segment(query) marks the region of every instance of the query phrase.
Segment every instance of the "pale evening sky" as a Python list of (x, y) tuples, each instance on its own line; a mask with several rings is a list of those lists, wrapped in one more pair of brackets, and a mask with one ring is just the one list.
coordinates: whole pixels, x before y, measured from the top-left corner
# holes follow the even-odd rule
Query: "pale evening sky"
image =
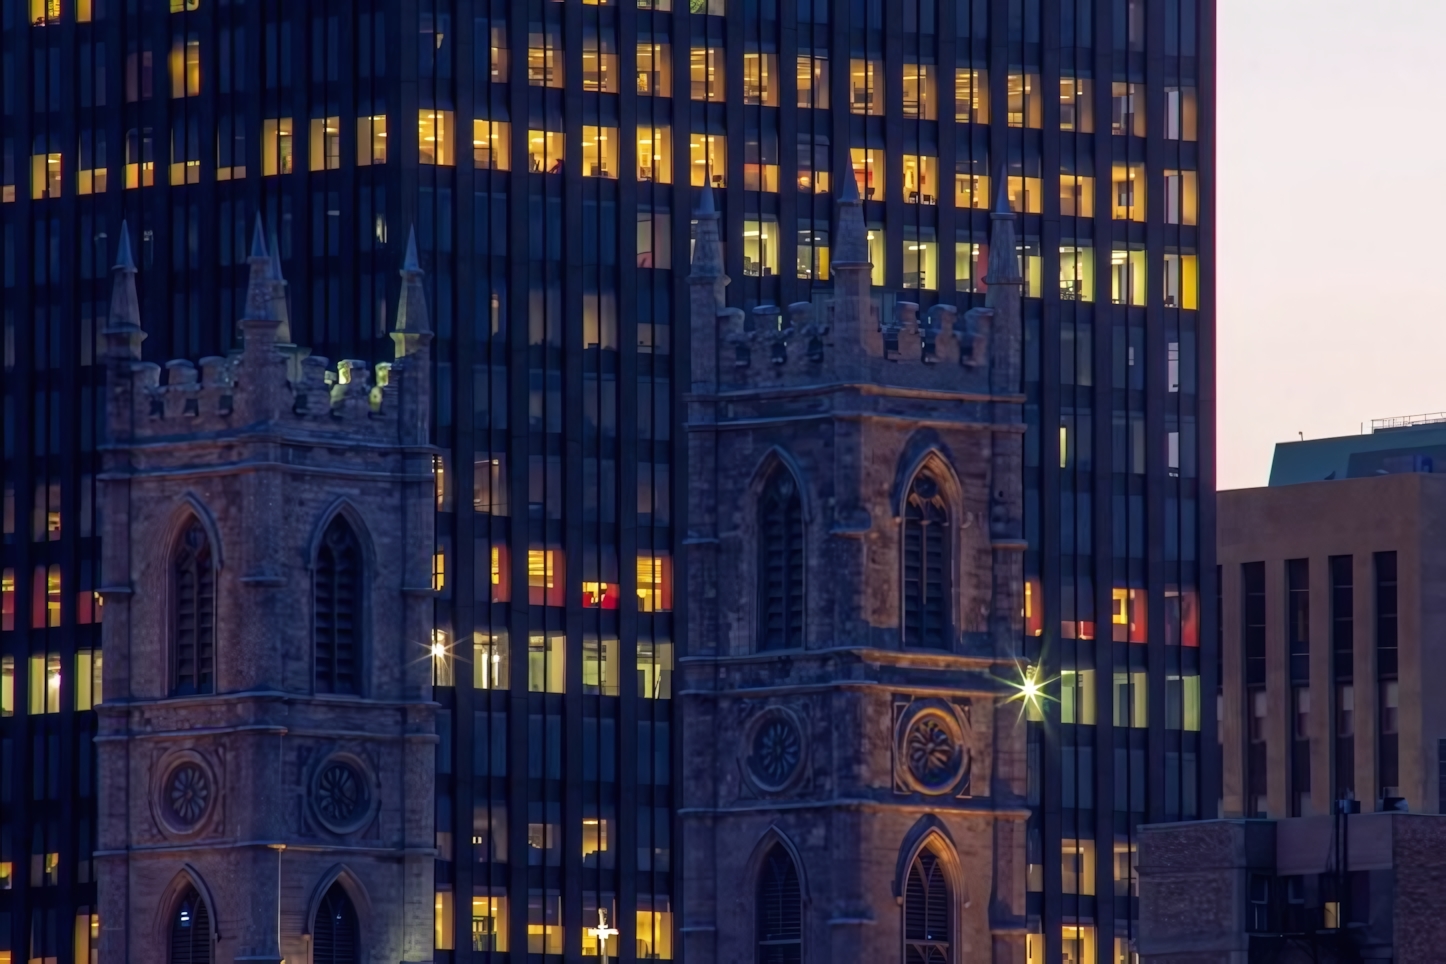
[(1446, 89), (1446, 0), (1218, 0), (1218, 488), (1265, 485), (1275, 441), (1353, 434), (1373, 418), (1446, 410), (1446, 118), (1439, 106)]

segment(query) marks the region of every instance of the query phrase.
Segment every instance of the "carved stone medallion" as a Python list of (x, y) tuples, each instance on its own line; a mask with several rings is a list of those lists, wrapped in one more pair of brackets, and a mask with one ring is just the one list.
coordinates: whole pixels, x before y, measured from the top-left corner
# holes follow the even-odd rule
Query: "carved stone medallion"
[(221, 797), (218, 781), (210, 762), (198, 751), (186, 749), (168, 755), (159, 760), (153, 772), (152, 797), (152, 811), (164, 833), (173, 838), (189, 838), (200, 834), (211, 823)]
[(334, 833), (343, 834), (353, 832), (366, 823), (372, 815), (374, 799), (371, 782), (366, 769), (360, 762), (349, 756), (336, 755), (324, 760), (314, 774), (311, 796), (312, 808), (320, 823)]
[(790, 788), (802, 772), (806, 749), (802, 728), (793, 712), (781, 707), (769, 707), (756, 715), (748, 724), (745, 733), (743, 769), (750, 782), (758, 789), (766, 793), (780, 793)]
[(896, 709), (895, 777), (896, 789), (902, 792), (915, 792), (933, 796), (950, 794), (967, 795), (971, 761), (971, 754), (966, 734), (967, 720), (961, 708), (943, 700), (927, 699), (899, 705)]

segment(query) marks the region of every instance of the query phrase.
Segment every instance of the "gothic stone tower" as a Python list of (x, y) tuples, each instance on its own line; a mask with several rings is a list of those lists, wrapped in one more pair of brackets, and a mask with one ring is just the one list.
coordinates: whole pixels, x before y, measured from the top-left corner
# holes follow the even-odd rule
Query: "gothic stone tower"
[(961, 315), (944, 305), (919, 318), (917, 306), (902, 302), (884, 314), (871, 293), (865, 228), (854, 177), (843, 176), (831, 303), (754, 309), (752, 318), (725, 304), (717, 213), (705, 188), (691, 272), (692, 393), (689, 399), (689, 614), (683, 714), (683, 829), (686, 848), (681, 931), (688, 964), (1023, 963), (1025, 956), (1025, 729), (1017, 694), (1022, 616), (1022, 434), (1020, 278), (1012, 215), (1004, 203), (994, 215), (987, 306)]
[(427, 961), (432, 961), (434, 706), (430, 698), (431, 555), (433, 543), (433, 450), (428, 446), (429, 323), (413, 246), (405, 268), (395, 363), (378, 365), (374, 388), (364, 362), (328, 363), (289, 344), (284, 284), (256, 226), (242, 348), (227, 358), (167, 362), (163, 385), (160, 366), (140, 360), (141, 331), (129, 245), (123, 237), (107, 331), (109, 439), (104, 476), (104, 691), (98, 747), (100, 795), (98, 870), (102, 964), (193, 962)]

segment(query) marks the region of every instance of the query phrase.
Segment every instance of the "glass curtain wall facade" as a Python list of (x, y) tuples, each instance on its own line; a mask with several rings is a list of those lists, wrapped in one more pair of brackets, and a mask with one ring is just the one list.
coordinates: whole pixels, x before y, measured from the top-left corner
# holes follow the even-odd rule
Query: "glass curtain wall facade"
[(433, 672), (443, 713), (438, 758), (436, 932), (439, 961), (597, 954), (598, 910), (621, 932), (604, 948), (613, 959), (671, 959), (676, 943), (672, 667), (686, 649), (672, 586), (684, 540), (680, 446), (687, 331), (673, 322), (685, 301), (691, 214), (703, 184), (716, 188), (734, 305), (806, 301), (827, 282), (836, 178), (851, 166), (864, 196), (875, 282), (884, 300), (983, 304), (989, 203), (1003, 189), (1019, 214), (1026, 311), (1028, 650), (1052, 696), (1031, 726), (1031, 962), (1129, 960), (1135, 825), (1198, 815), (1217, 787), (1212, 694), (1213, 585), (1213, 0), (612, 0), (0, 0), (0, 303), (4, 324), (4, 613), (0, 652), (0, 959), (86, 959), (94, 927), (92, 745), (100, 663), (94, 496), (103, 370), (97, 344), (121, 219), (136, 245), (148, 360), (222, 353), (236, 345), (249, 227), (259, 212), (281, 251), (295, 340), (331, 358), (388, 359), (406, 233), (415, 227), (435, 326), (438, 532)]

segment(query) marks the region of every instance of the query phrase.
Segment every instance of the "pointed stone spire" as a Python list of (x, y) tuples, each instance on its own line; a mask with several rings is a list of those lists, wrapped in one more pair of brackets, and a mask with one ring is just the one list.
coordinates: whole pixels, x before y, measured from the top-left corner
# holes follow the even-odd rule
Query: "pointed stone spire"
[(138, 298), (135, 280), (137, 272), (129, 239), (128, 223), (122, 221), (114, 273), (111, 303), (105, 333), (108, 355), (113, 358), (141, 359), (141, 342), (146, 337), (141, 327)]
[(712, 283), (724, 277), (724, 269), (719, 226), (720, 216), (717, 210), (712, 185), (704, 185), (699, 206), (695, 214), (697, 225), (691, 264), (690, 283)]
[(248, 285), (243, 320), (260, 320), (272, 318), (272, 297), (271, 260), (267, 250), (262, 220), (259, 212), (256, 218), (251, 249), (248, 259), (249, 269)]
[(868, 267), (870, 262), (867, 243), (867, 232), (862, 213), (862, 202), (858, 188), (856, 175), (851, 165), (846, 168), (840, 180), (840, 190), (838, 199), (839, 225), (834, 245), (834, 268), (863, 266)]
[(991, 231), (988, 262), (985, 281), (991, 292), (995, 285), (1022, 285), (1023, 279), (1019, 264), (1015, 226), (1016, 217), (1009, 202), (1007, 173), (1001, 171), (996, 203), (991, 215)]
[(424, 273), (420, 267), (414, 226), (409, 233), (407, 249), (400, 275), (402, 279), (402, 289), (398, 309), (395, 330), (391, 333), (395, 344), (395, 357), (402, 358), (427, 349), (433, 337), (423, 283)]
[(276, 337), (279, 344), (293, 344), (289, 321), (289, 307), (288, 286), (283, 276), (279, 251), (279, 243), (274, 231), (271, 236), (270, 249), (268, 257), (268, 279), (271, 285), (270, 297), (271, 301), (269, 316), (280, 321)]

